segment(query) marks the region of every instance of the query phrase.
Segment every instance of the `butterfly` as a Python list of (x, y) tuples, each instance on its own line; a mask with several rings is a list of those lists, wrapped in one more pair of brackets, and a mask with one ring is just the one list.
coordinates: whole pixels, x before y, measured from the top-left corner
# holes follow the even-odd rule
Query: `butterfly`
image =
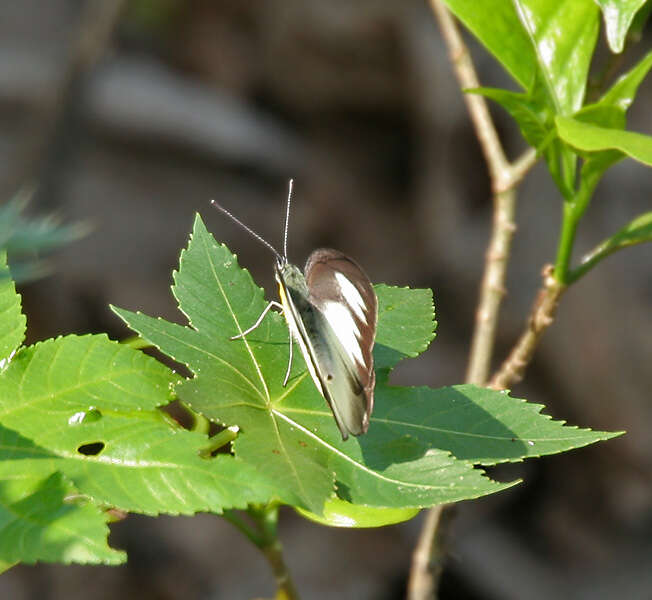
[(282, 311), (289, 329), (289, 360), (283, 386), (287, 385), (292, 365), (293, 339), (298, 345), (315, 386), (328, 403), (343, 440), (366, 433), (374, 401), (375, 374), (372, 353), (375, 339), (377, 316), (377, 299), (370, 280), (358, 264), (341, 252), (331, 249), (317, 249), (310, 254), (303, 272), (287, 260), (288, 227), (293, 183), (290, 179), (286, 210), (283, 251), (282, 255), (268, 242), (215, 201), (210, 202), (274, 253), (276, 258), (274, 272), (279, 288), (280, 303), (271, 300), (251, 328), (230, 339), (243, 338), (259, 326), (270, 309), (274, 307)]

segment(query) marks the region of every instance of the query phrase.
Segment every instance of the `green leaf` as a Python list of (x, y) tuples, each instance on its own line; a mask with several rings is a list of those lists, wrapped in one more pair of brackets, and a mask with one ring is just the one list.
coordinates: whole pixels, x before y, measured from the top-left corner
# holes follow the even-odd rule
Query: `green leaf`
[(608, 42), (611, 49), (614, 53), (620, 53), (623, 49), (628, 31), (636, 14), (641, 7), (645, 4), (646, 0), (595, 0), (600, 7), (603, 14)]
[(13, 352), (15, 352), (24, 340), (26, 325), (26, 319), (21, 310), (21, 296), (15, 291), (15, 286), (10, 276), (6, 261), (6, 254), (0, 250), (0, 371), (5, 367)]
[(580, 265), (572, 271), (569, 277), (570, 281), (575, 281), (591, 269), (599, 262), (611, 254), (621, 249), (638, 244), (652, 241), (652, 212), (647, 212), (637, 217), (616, 233), (605, 240), (589, 253), (583, 257)]
[(51, 250), (80, 238), (88, 233), (89, 227), (83, 224), (61, 225), (51, 216), (27, 219), (21, 215), (29, 200), (33, 190), (25, 188), (9, 201), (0, 206), (0, 251), (7, 251), (12, 269), (12, 275), (16, 281), (23, 281), (35, 279), (44, 276), (50, 269), (48, 263), (35, 257), (34, 252)]
[(496, 2), (492, 0), (475, 0), (471, 3), (467, 0), (444, 0), (447, 6), (484, 45), (496, 58), (518, 83), (525, 89), (530, 89), (537, 69), (536, 57), (532, 43), (522, 26), (518, 15), (512, 2)]
[(603, 127), (618, 129), (624, 129), (626, 124), (626, 118), (625, 111), (616, 105), (596, 103), (585, 106), (573, 115), (573, 118), (579, 121)]
[[(17, 469), (17, 461), (1, 461), (0, 466), (0, 561), (7, 563), (34, 563), (38, 561), (68, 563), (90, 563), (119, 564), (126, 561), (126, 553), (110, 548), (107, 543), (108, 530), (107, 515), (94, 505), (77, 496), (75, 488), (58, 472), (42, 478), (29, 472)], [(0, 428), (0, 441), (5, 443), (9, 440)], [(7, 453), (4, 443), (0, 452)]]
[(553, 113), (540, 93), (536, 90), (531, 93), (523, 94), (495, 88), (477, 88), (472, 90), (466, 90), (470, 93), (477, 93), (494, 100), (502, 106), (517, 122), (522, 134), (528, 143), (535, 148), (545, 158), (550, 174), (565, 198), (573, 195), (573, 187), (566, 182), (573, 181), (575, 169), (575, 156), (569, 148), (558, 139), (554, 125)]
[(99, 503), (129, 511), (145, 513), (190, 514), (201, 510), (219, 512), (225, 507), (244, 507), (250, 502), (261, 502), (270, 500), (271, 491), (264, 478), (229, 455), (221, 455), (215, 458), (200, 458), (201, 449), (210, 443), (205, 435), (184, 430), (172, 423), (156, 407), (166, 404), (172, 396), (171, 385), (178, 380), (165, 366), (140, 352), (108, 340), (104, 335), (70, 336), (47, 341), (19, 351), (0, 376), (0, 423), (35, 442), (40, 449), (34, 457), (47, 469), (61, 471), (72, 480), (78, 490)]
[[(598, 102), (584, 107), (573, 116), (575, 121), (587, 124), (610, 131), (624, 130), (626, 123), (626, 112), (634, 99), (640, 84), (652, 66), (652, 51), (642, 59), (634, 68), (617, 80)], [(624, 153), (615, 149), (609, 149), (602, 151), (594, 151), (587, 155), (581, 173), (582, 181), (590, 182), (593, 187), (602, 176), (606, 169), (624, 157)], [(584, 142), (581, 138), (580, 144)]]
[(508, 393), (470, 385), (460, 385), (437, 389), (425, 388), (384, 388), (382, 392), (388, 396), (375, 414), (375, 422), (393, 434), (412, 438), (427, 446), (448, 450), (456, 458), (476, 464), (488, 465), (562, 452), (620, 435), (616, 433), (594, 431), (565, 425), (563, 421), (555, 421), (540, 412), (543, 406), (510, 397)]
[(651, 13), (652, 13), (652, 2), (647, 0), (642, 7), (636, 14), (629, 29), (626, 42), (629, 41), (636, 43), (640, 42)]
[(652, 66), (652, 52), (648, 52), (630, 71), (620, 77), (600, 99), (598, 104), (616, 106), (624, 111), (629, 108), (636, 96), (638, 88)]
[[(430, 289), (419, 289), (399, 288), (380, 284), (375, 287), (378, 303), (379, 321), (383, 324), (378, 329), (374, 351), (375, 369), (392, 369), (401, 359), (409, 357), (415, 357), (425, 351), (435, 336), (434, 331), (437, 325), (435, 318), (432, 293)], [(415, 316), (411, 320), (408, 316)]]
[(296, 508), (297, 512), (304, 517), (320, 524), (333, 527), (358, 528), (379, 527), (403, 522), (411, 519), (418, 514), (419, 509), (385, 508), (378, 508), (349, 503), (336, 497), (328, 499), (324, 506), (323, 515), (318, 515), (304, 509)]
[(652, 166), (652, 137), (632, 132), (600, 127), (574, 119), (563, 117), (557, 117), (555, 121), (558, 133), (561, 139), (578, 150), (587, 153), (601, 152), (607, 150), (615, 150), (648, 166)]
[(546, 139), (554, 126), (554, 121), (551, 113), (546, 106), (532, 98), (530, 94), (518, 93), (502, 89), (481, 87), (469, 90), (466, 92), (478, 94), (493, 100), (502, 106), (516, 121), (525, 140), (534, 148), (539, 148)]
[(513, 0), (519, 18), (535, 50), (538, 71), (545, 85), (557, 114), (569, 115), (576, 111), (582, 106), (590, 63), (597, 38), (599, 28), (598, 9), (593, 0)]
[[(339, 495), (356, 503), (388, 507), (418, 507), (489, 493), (505, 487), (483, 477), (481, 473), (441, 452), (390, 437), (381, 439), (370, 432), (362, 437), (343, 442), (326, 403), (314, 387), (301, 357), (297, 355), (287, 388), (281, 387), (288, 356), (288, 331), (280, 315), (272, 313), (246, 339), (231, 341), (229, 337), (239, 333), (255, 321), (266, 305), (263, 294), (225, 246), (217, 245), (198, 216), (188, 249), (183, 251), (173, 291), (193, 327), (184, 327), (128, 311), (114, 309), (138, 333), (196, 374), (176, 388), (182, 400), (217, 423), (240, 426), (241, 433), (233, 445), (236, 456), (254, 466), (265, 464), (265, 472), (276, 485), (280, 500), (322, 514), (324, 503), (331, 495), (336, 482)], [(379, 309), (376, 360), (384, 373), (401, 358), (415, 355), (426, 347), (432, 337), (433, 315), (430, 292), (377, 286)]]
[[(377, 372), (374, 409), (368, 434), (343, 442), (326, 403), (314, 387), (301, 356), (296, 357), (287, 388), (281, 386), (288, 358), (288, 331), (279, 314), (269, 313), (257, 329), (238, 341), (228, 339), (249, 327), (266, 306), (263, 293), (224, 245), (218, 245), (197, 216), (188, 249), (183, 250), (173, 291), (191, 325), (186, 327), (125, 310), (113, 309), (140, 335), (175, 360), (188, 366), (195, 375), (177, 386), (178, 396), (195, 410), (223, 425), (238, 425), (240, 432), (232, 446), (236, 457), (255, 468), (261, 465), (275, 486), (276, 495), (281, 501), (323, 516), (334, 488), (339, 498), (355, 505), (391, 508), (417, 508), (488, 494), (511, 485), (492, 482), (472, 463), (512, 460), (577, 447), (611, 435), (567, 428), (538, 414), (540, 407), (531, 407), (500, 393), (466, 386), (453, 391), (390, 387), (387, 382), (389, 371), (400, 359), (420, 353), (432, 338), (433, 310), (429, 291), (392, 288), (384, 285), (375, 287), (379, 302), (378, 332), (375, 353)], [(440, 432), (430, 415), (437, 414), (451, 431)], [(496, 412), (491, 404), (508, 405), (512, 409)], [(503, 433), (501, 443), (497, 442), (496, 429)], [(484, 424), (488, 413), (493, 415), (493, 421)], [(528, 441), (538, 446), (533, 450)]]
[(85, 235), (88, 231), (88, 227), (82, 224), (68, 225), (62, 225), (52, 216), (27, 219), (21, 215), (34, 190), (25, 189), (0, 207), (0, 250), (6, 250), (17, 253), (30, 252), (38, 250), (49, 250), (71, 242)]

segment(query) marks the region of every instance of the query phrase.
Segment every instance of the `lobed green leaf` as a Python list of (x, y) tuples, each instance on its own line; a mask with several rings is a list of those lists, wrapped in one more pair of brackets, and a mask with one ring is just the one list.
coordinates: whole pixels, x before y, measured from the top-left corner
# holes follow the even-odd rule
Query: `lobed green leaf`
[[(417, 508), (484, 495), (512, 485), (493, 482), (472, 465), (484, 461), (488, 464), (577, 447), (610, 435), (566, 428), (538, 414), (540, 406), (523, 411), (522, 403), (496, 392), (470, 387), (449, 391), (389, 387), (387, 381), (389, 370), (404, 357), (415, 356), (426, 348), (433, 336), (434, 316), (430, 291), (376, 286), (379, 310), (375, 356), (377, 369), (376, 404), (368, 434), (343, 442), (330, 411), (308, 375), (302, 357), (296, 355), (287, 388), (282, 385), (288, 354), (288, 331), (279, 314), (269, 313), (257, 328), (242, 339), (230, 340), (254, 323), (266, 305), (262, 291), (224, 245), (218, 245), (197, 216), (188, 248), (183, 251), (173, 290), (191, 326), (184, 327), (138, 313), (114, 309), (137, 333), (175, 360), (186, 365), (195, 375), (175, 387), (180, 398), (195, 410), (221, 425), (238, 425), (239, 433), (232, 446), (237, 458), (256, 469), (262, 464), (279, 500), (328, 519), (324, 512), (335, 489), (339, 498), (355, 505), (398, 509)], [(511, 403), (512, 409), (494, 413), (494, 429), (480, 420), (485, 398)], [(451, 430), (442, 435), (431, 419), (433, 413)], [(532, 436), (538, 430), (536, 451), (520, 436)], [(495, 427), (503, 428), (502, 444), (497, 443)], [(526, 425), (519, 421), (527, 411)], [(478, 443), (468, 445), (469, 436)]]
[(210, 459), (200, 458), (201, 449), (209, 444), (206, 436), (181, 429), (156, 408), (169, 402), (172, 395), (171, 384), (179, 380), (168, 368), (140, 352), (111, 341), (103, 335), (90, 336), (69, 336), (48, 341), (20, 350), (0, 376), (0, 423), (34, 442), (40, 449), (35, 457), (46, 470), (59, 470), (72, 480), (78, 490), (97, 503), (146, 514), (189, 514), (202, 510), (220, 512), (225, 507), (244, 507), (250, 502), (268, 500), (271, 492), (263, 477), (227, 454)]
[[(65, 563), (119, 564), (126, 561), (126, 553), (109, 548), (107, 541), (108, 531), (108, 515), (79, 495), (72, 484), (57, 472), (44, 476), (35, 471), (20, 469), (20, 460), (0, 460), (0, 561), (7, 563), (34, 563), (38, 561)], [(7, 455), (8, 444), (15, 444), (18, 437), (0, 427), (0, 455)], [(14, 445), (14, 453), (19, 448)]]

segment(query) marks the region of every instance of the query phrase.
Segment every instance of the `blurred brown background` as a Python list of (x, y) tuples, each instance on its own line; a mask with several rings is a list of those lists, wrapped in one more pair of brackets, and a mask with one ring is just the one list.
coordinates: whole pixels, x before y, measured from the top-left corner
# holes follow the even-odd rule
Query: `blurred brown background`
[[(218, 240), (225, 241), (273, 296), (271, 255), (208, 206), (216, 198), (273, 243), (280, 244), (287, 179), (295, 177), (295, 198), (290, 231), (290, 258), (300, 265), (315, 246), (333, 246), (357, 258), (374, 281), (434, 289), (439, 327), (432, 349), (396, 370), (394, 383), (440, 385), (462, 382), (491, 215), (487, 173), (436, 25), (424, 0), (335, 2), (312, 0), (132, 0), (104, 45), (116, 1), (4, 0), (0, 5), (0, 198), (5, 201), (26, 181), (39, 183), (30, 211), (34, 214), (56, 212), (65, 220), (91, 222), (94, 232), (56, 254), (54, 275), (22, 287), (31, 341), (66, 333), (107, 331), (116, 339), (129, 334), (107, 308), (108, 302), (181, 322), (170, 293), (171, 274), (198, 210)], [(460, 505), (449, 566), (442, 579), (442, 599), (652, 598), (652, 378), (652, 246), (629, 249), (609, 259), (565, 296), (555, 326), (547, 333), (526, 380), (513, 394), (547, 406), (547, 413), (581, 426), (629, 432), (622, 438), (564, 455), (494, 469), (498, 479), (524, 478), (524, 484), (499, 495)], [(237, 599), (274, 595), (269, 567), (243, 537), (214, 515), (193, 518), (130, 518), (112, 527), (111, 543), (129, 552), (129, 564), (118, 568), (38, 565), (16, 567), (0, 577), (0, 598), (13, 600), (106, 599)], [(282, 539), (298, 586), (305, 599), (402, 599), (411, 556), (422, 519), (378, 530), (338, 531), (303, 521), (288, 510), (282, 514)], [(501, 316), (496, 362), (502, 359), (520, 331), (538, 285), (541, 266), (554, 257), (561, 199), (540, 164), (522, 185), (507, 296)], [(633, 216), (651, 208), (652, 171), (627, 160), (608, 173), (580, 229), (577, 251), (586, 251)], [(630, 113), (629, 128), (652, 134), (652, 85), (648, 79)], [(483, 85), (510, 85), (500, 67), (471, 41)], [(518, 132), (501, 111), (493, 111), (512, 157), (524, 148)], [(624, 64), (650, 47), (651, 30)]]

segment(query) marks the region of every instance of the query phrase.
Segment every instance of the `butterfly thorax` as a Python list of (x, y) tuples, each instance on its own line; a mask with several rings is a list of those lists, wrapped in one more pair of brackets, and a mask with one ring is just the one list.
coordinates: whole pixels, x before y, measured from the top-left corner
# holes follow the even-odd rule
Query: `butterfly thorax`
[(285, 261), (285, 264), (277, 264), (275, 268), (275, 274), (280, 286), (289, 288), (294, 293), (291, 295), (299, 295), (307, 298), (309, 293), (304, 275), (298, 267)]

